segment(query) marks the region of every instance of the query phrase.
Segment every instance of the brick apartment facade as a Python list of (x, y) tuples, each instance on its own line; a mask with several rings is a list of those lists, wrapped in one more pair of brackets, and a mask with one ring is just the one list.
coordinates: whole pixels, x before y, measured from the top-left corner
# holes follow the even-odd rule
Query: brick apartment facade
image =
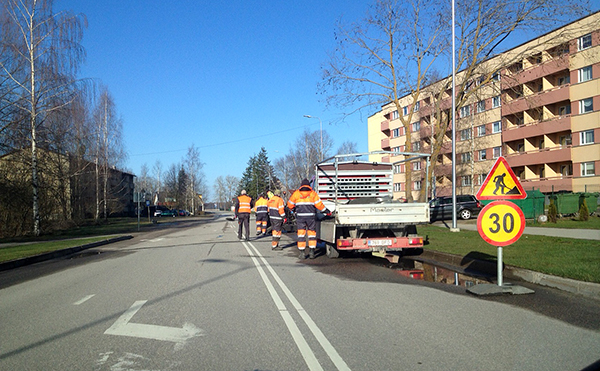
[[(483, 63), (478, 70), (486, 71), (488, 78), (483, 83), (474, 78), (465, 85), (477, 90), (466, 103), (457, 108), (456, 123), (456, 194), (475, 194), (498, 157), (504, 156), (526, 190), (537, 189), (545, 193), (562, 191), (585, 192), (600, 192), (600, 11), (518, 46)], [(435, 140), (435, 109), (431, 96), (424, 92), (416, 103), (408, 96), (401, 98), (402, 112), (398, 112), (392, 102), (368, 118), (369, 150), (404, 151), (407, 140), (412, 141), (412, 152), (431, 153), (431, 147)], [(452, 163), (451, 126), (442, 137), (440, 155), (431, 160), (435, 182), (429, 188), (433, 188), (436, 196), (451, 195)], [(394, 186), (394, 198), (406, 197), (405, 166), (411, 166), (413, 197), (417, 198), (426, 178), (424, 163), (395, 165)], [(451, 91), (445, 90), (437, 104), (448, 114), (451, 109)], [(411, 133), (407, 136), (398, 116), (412, 114)], [(396, 163), (405, 156), (384, 155), (370, 160)], [(449, 77), (427, 87), (433, 93), (441, 86), (448, 86)], [(462, 71), (457, 73), (457, 82), (461, 79)]]

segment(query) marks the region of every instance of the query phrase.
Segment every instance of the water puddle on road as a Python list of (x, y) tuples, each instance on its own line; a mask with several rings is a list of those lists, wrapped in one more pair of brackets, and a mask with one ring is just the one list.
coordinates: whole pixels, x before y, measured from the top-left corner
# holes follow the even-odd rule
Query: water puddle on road
[(474, 274), (449, 267), (415, 260), (405, 259), (401, 259), (398, 264), (394, 264), (391, 268), (396, 270), (398, 274), (410, 278), (432, 282), (441, 283), (465, 287), (470, 287), (482, 283), (492, 283), (492, 278), (483, 274)]

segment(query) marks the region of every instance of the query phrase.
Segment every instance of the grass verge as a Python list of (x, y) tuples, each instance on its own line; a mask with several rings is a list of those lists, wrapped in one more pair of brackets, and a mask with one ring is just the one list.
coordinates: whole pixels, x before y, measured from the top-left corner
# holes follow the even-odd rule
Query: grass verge
[(108, 238), (104, 236), (94, 237), (79, 239), (41, 242), (35, 243), (23, 244), (0, 248), (0, 262), (4, 262), (41, 254), (68, 248), (80, 246), (99, 241), (105, 240)]
[[(583, 240), (532, 235), (523, 235), (517, 242), (503, 248), (503, 260), (505, 264), (548, 274), (582, 281), (600, 283), (600, 246), (599, 241)], [(497, 247), (490, 245), (482, 239), (477, 231), (462, 230), (458, 232), (451, 232), (446, 228), (430, 225), (418, 227), (419, 234), (428, 237), (429, 244), (425, 246), (426, 249), (449, 253), (461, 256), (474, 255), (482, 259), (496, 262), (497, 252)]]
[[(122, 234), (134, 233), (138, 231), (138, 220), (135, 218), (110, 218), (108, 222), (96, 223), (92, 220), (75, 227), (63, 230), (55, 231), (53, 233), (36, 237), (29, 237), (1, 240), (0, 243), (8, 243), (8, 247), (0, 247), (0, 262), (4, 262), (28, 257), (48, 252), (84, 245), (90, 243), (104, 240), (111, 236)], [(140, 231), (148, 230), (156, 225), (145, 218), (141, 218), (139, 226)], [(159, 219), (159, 223), (182, 222), (193, 220), (189, 218), (169, 218), (165, 219)], [(10, 243), (16, 244), (10, 247)]]

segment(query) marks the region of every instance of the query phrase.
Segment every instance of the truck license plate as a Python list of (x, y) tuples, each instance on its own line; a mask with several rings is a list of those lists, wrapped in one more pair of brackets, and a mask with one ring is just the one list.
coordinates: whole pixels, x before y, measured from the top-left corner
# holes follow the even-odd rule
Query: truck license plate
[(388, 239), (383, 239), (385, 240), (369, 240), (368, 243), (369, 246), (388, 246), (392, 244), (392, 241)]

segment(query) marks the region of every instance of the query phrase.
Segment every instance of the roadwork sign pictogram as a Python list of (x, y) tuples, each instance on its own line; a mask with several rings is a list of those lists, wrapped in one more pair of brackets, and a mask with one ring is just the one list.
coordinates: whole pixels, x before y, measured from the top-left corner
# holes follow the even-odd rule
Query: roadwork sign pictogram
[(503, 157), (499, 157), (485, 179), (475, 197), (479, 200), (490, 200), (513, 199), (525, 199), (527, 196), (519, 181), (505, 159)]

